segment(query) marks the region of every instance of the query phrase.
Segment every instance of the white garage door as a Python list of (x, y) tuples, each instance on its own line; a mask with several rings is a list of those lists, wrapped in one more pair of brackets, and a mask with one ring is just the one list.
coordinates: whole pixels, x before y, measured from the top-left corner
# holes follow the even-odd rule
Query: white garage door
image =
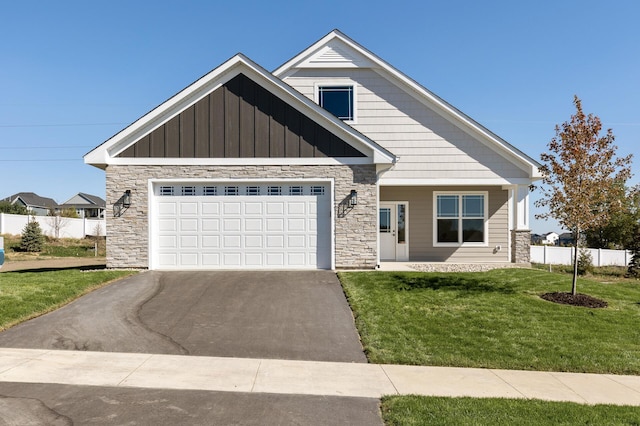
[(232, 269), (243, 268), (266, 269), (331, 269), (331, 214), (330, 191), (327, 184), (298, 184), (262, 183), (254, 184), (249, 182), (244, 184), (158, 184), (154, 189), (152, 239), (152, 269)]

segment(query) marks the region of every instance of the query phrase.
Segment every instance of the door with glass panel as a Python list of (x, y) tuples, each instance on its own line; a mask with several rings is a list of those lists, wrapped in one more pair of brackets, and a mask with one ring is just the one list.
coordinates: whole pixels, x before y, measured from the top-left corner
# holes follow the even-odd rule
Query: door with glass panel
[(383, 261), (409, 261), (408, 238), (408, 202), (381, 202), (379, 212), (380, 259)]

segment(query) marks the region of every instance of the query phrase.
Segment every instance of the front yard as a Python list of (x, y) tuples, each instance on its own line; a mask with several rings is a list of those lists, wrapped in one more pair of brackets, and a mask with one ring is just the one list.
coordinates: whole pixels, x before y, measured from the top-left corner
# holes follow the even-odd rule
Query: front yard
[(530, 269), (506, 269), (480, 273), (454, 273), (344, 272), (339, 275), (352, 308), (367, 356), (372, 363), (406, 364), (532, 370), (628, 374), (640, 375), (640, 284), (632, 282), (606, 284), (584, 279), (579, 280), (578, 291), (608, 301), (608, 308), (594, 309), (560, 305), (539, 298), (541, 293), (570, 290), (571, 276)]

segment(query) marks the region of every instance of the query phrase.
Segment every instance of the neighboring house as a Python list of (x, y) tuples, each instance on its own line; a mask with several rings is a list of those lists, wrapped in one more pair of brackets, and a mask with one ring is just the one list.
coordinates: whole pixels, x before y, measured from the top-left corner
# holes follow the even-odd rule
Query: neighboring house
[(573, 234), (569, 232), (565, 233), (563, 233), (559, 235), (558, 240), (558, 245), (563, 246), (571, 246), (575, 243), (574, 242)]
[(115, 213), (107, 215), (108, 267), (147, 267), (151, 269), (285, 268), (374, 268), (382, 261), (474, 262), (529, 262), (529, 185), (539, 178), (538, 163), (338, 31), (333, 31), (271, 73), (239, 53), (84, 156), (86, 163), (106, 170), (107, 204)]
[(558, 240), (559, 236), (557, 233), (553, 232), (549, 232), (542, 235), (542, 238), (541, 243), (545, 245), (557, 245)]
[(59, 210), (74, 209), (80, 218), (96, 218), (103, 219), (105, 216), (106, 202), (100, 197), (84, 193), (78, 193), (68, 200), (59, 206)]
[(31, 215), (44, 216), (48, 215), (51, 210), (55, 210), (58, 205), (53, 199), (40, 196), (32, 192), (21, 192), (0, 200), (14, 204), (24, 206)]

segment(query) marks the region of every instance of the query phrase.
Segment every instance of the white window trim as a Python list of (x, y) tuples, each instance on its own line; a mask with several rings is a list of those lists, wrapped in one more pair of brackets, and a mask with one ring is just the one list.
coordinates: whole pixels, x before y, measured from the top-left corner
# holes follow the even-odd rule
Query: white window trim
[(340, 78), (338, 79), (330, 79), (318, 81), (314, 82), (314, 99), (315, 103), (319, 105), (319, 87), (342, 86), (351, 86), (353, 90), (352, 89), (353, 101), (353, 120), (341, 120), (345, 123), (350, 124), (357, 124), (358, 110), (358, 87), (357, 83), (353, 80), (348, 78)]
[[(489, 247), (489, 228), (488, 224), (489, 220), (488, 215), (488, 191), (433, 191), (433, 229), (433, 247)], [(465, 195), (484, 195), (484, 242), (472, 242), (446, 243), (438, 242), (437, 227), (438, 216), (437, 207), (437, 200), (439, 195), (456, 195), (460, 196), (460, 203), (462, 199), (461, 197)], [(458, 220), (462, 220), (462, 208), (460, 208), (460, 213)], [(460, 225), (458, 232), (462, 232), (462, 228)], [(459, 239), (461, 239), (459, 233)]]

